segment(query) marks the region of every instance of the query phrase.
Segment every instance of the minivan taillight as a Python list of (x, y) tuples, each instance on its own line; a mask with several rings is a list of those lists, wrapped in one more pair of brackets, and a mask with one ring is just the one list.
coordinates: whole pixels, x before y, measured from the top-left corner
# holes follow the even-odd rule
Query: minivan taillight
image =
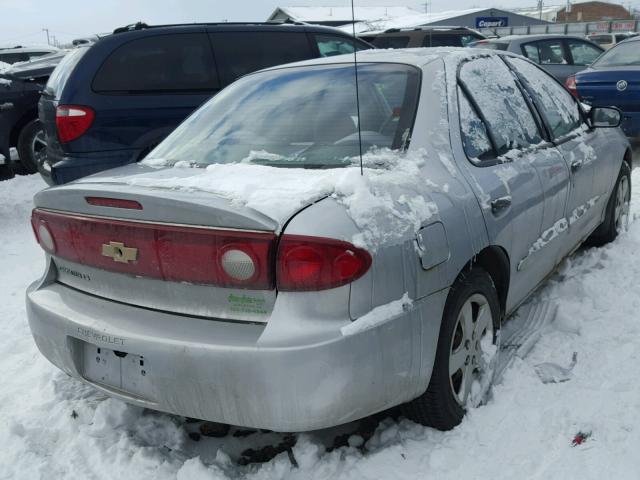
[(572, 75), (566, 78), (564, 86), (574, 97), (579, 98), (576, 79), (574, 75)]
[(95, 117), (95, 113), (90, 107), (74, 105), (59, 105), (56, 109), (56, 125), (59, 142), (66, 143), (75, 140), (82, 136), (90, 127)]
[(285, 291), (312, 291), (321, 290), (343, 286), (356, 280), (366, 273), (370, 267), (372, 260), (371, 256), (368, 252), (345, 241), (316, 237), (284, 234), (281, 239), (278, 249), (276, 263), (276, 282), (278, 290)]

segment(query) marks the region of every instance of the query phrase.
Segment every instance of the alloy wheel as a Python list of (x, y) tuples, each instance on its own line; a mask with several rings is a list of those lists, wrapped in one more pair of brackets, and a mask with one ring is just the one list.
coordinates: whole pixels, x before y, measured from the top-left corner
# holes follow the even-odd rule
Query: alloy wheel
[(486, 297), (481, 294), (474, 294), (466, 300), (459, 312), (451, 342), (449, 361), (449, 372), (450, 384), (454, 398), (461, 406), (465, 406), (471, 397), (477, 397), (478, 389), (486, 383), (491, 374), (492, 361), (497, 352), (494, 340), (494, 323), (490, 306)]
[(630, 196), (629, 180), (626, 175), (622, 175), (619, 182), (616, 194), (614, 215), (616, 232), (620, 232), (627, 228), (629, 212)]

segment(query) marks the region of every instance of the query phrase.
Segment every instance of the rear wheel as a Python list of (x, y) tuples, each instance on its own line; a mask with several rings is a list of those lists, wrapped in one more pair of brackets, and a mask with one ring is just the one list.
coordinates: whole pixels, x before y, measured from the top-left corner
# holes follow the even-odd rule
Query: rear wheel
[(449, 430), (460, 423), (467, 407), (479, 405), (483, 400), (491, 384), (497, 353), (497, 331), (499, 327), (500, 309), (498, 297), (494, 284), (489, 274), (483, 269), (476, 267), (470, 271), (461, 275), (454, 284), (449, 294), (444, 311), (433, 370), (429, 385), (424, 394), (403, 406), (406, 416), (419, 423), (443, 430)]
[(623, 160), (618, 177), (611, 195), (608, 202), (604, 221), (596, 230), (588, 240), (588, 244), (595, 246), (601, 246), (616, 239), (619, 234), (627, 228), (628, 222), (631, 191), (631, 171), (627, 162)]
[(34, 173), (38, 172), (40, 163), (46, 160), (46, 139), (43, 127), (37, 118), (24, 126), (21, 131), (18, 138), (17, 148), (20, 162), (24, 170), (29, 173)]

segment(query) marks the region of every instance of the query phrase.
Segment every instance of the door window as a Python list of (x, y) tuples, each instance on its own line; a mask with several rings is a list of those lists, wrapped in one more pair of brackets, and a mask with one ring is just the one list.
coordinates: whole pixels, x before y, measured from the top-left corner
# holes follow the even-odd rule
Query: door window
[(482, 161), (494, 157), (494, 155), (486, 127), (481, 119), (475, 111), (464, 93), (460, 88), (458, 88), (459, 108), (461, 130), (463, 146), (466, 154), (469, 158)]
[(465, 63), (460, 70), (459, 79), (472, 97), (485, 120), (495, 142), (498, 155), (502, 155), (510, 150), (527, 147), (541, 142), (541, 137), (535, 120), (512, 74), (501, 59), (494, 57), (481, 58)]
[(315, 40), (321, 57), (325, 57), (346, 54), (354, 53), (354, 43), (357, 50), (359, 51), (364, 49), (365, 45), (351, 38), (331, 35), (315, 35)]
[(100, 92), (161, 93), (199, 91), (210, 91), (219, 88), (217, 74), (210, 46), (205, 34), (172, 34), (147, 37), (131, 41), (117, 48), (102, 65), (94, 78), (92, 86), (95, 91)]
[(582, 41), (569, 39), (567, 43), (573, 59), (573, 64), (583, 66), (590, 65), (603, 51), (587, 43)]
[(221, 80), (224, 85), (231, 83), (243, 75), (268, 67), (313, 58), (309, 41), (305, 33), (265, 31), (261, 32), (233, 31), (235, 32), (216, 32), (210, 34), (216, 59), (220, 73)]
[(523, 53), (528, 58), (542, 65), (563, 64), (568, 64), (569, 62), (565, 57), (562, 40), (558, 39), (559, 40), (547, 40), (529, 43), (522, 46)]
[(582, 120), (577, 102), (555, 79), (539, 68), (524, 60), (516, 58), (508, 58), (509, 62), (520, 75), (524, 83), (531, 93), (535, 102), (552, 131), (554, 138), (559, 138), (573, 131), (581, 126)]

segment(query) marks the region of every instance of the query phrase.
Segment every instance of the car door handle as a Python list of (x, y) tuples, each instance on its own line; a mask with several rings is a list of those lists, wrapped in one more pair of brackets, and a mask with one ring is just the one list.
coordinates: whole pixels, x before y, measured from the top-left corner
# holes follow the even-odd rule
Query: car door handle
[(512, 199), (511, 196), (504, 196), (491, 201), (491, 210), (493, 214), (497, 214), (497, 213), (510, 207), (512, 203)]
[(571, 171), (574, 172), (578, 171), (583, 165), (583, 162), (578, 160), (577, 161), (573, 161), (571, 164)]

